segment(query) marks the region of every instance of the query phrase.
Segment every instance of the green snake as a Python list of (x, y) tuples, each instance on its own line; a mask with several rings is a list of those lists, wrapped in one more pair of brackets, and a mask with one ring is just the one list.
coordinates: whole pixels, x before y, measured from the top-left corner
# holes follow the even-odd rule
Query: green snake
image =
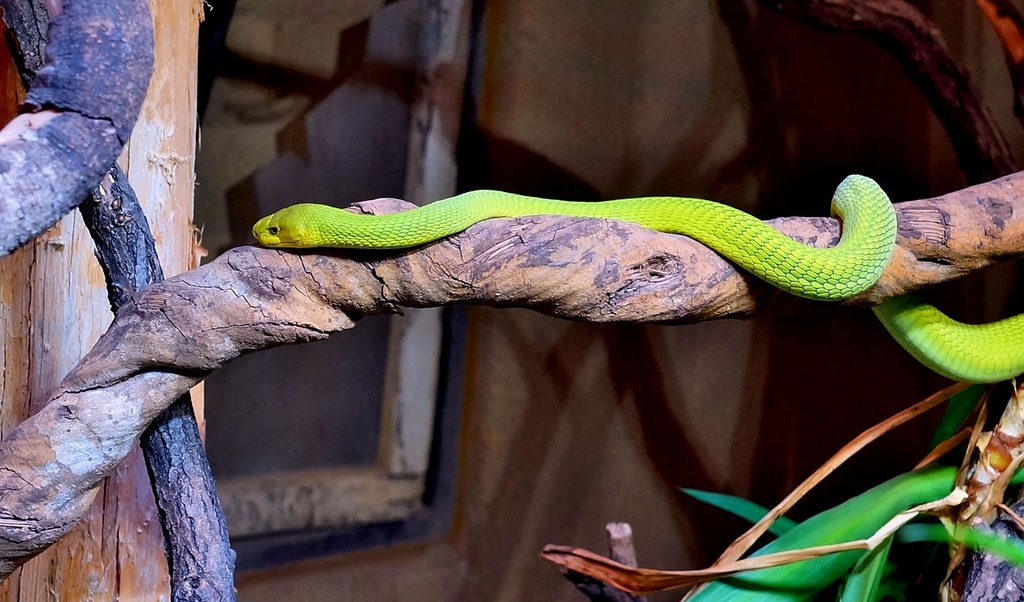
[[(663, 232), (689, 236), (701, 242), (742, 268), (780, 289), (805, 298), (836, 301), (853, 297), (876, 284), (894, 253), (898, 219), (889, 198), (871, 178), (854, 175), (842, 180), (833, 197), (832, 214), (843, 221), (840, 242), (831, 248), (813, 248), (797, 242), (749, 214), (726, 205), (702, 199), (674, 197), (650, 197), (591, 202), (552, 200), (487, 190), (469, 192), (407, 211), (383, 215), (362, 215), (326, 205), (297, 203), (258, 220), (252, 231), (259, 242), (266, 247), (299, 248), (334, 247), (368, 249), (404, 249), (421, 245), (461, 232), (476, 223), (490, 218), (512, 218), (536, 215), (555, 215), (622, 220)], [(872, 308), (889, 333), (918, 360), (936, 372), (952, 379), (979, 383), (1006, 380), (1024, 372), (1024, 345), (1017, 344), (1024, 332), (1024, 315), (980, 326), (953, 321), (936, 308), (904, 295)]]

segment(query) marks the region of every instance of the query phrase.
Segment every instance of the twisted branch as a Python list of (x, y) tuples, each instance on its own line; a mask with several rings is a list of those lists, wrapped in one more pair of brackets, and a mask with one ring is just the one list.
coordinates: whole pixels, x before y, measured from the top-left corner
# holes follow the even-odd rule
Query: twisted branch
[[(141, 444), (150, 476), (164, 536), (173, 600), (234, 600), (234, 553), (230, 548), (227, 529), (192, 407), (190, 396), (186, 394), (159, 416), (142, 435)], [(125, 174), (115, 163), (90, 200), (78, 206), (96, 246), (96, 254), (107, 280), (108, 295), (114, 313), (140, 288), (164, 279), (149, 225)], [(0, 0), (8, 30), (8, 39), (25, 86), (29, 87), (37, 73), (43, 68), (49, 15), (41, 0)], [(110, 90), (119, 90), (120, 80), (98, 81)]]
[[(230, 546), (226, 523), (202, 442), (190, 395), (186, 393), (157, 417), (143, 433), (140, 441), (152, 484), (165, 542), (172, 601), (201, 601), (234, 600), (234, 553)], [(124, 173), (115, 165), (89, 200), (79, 207), (96, 247), (96, 254), (105, 275), (111, 307), (115, 313), (141, 288), (164, 279), (148, 221)]]
[[(91, 502), (100, 480), (123, 458), (153, 418), (208, 373), (241, 354), (275, 346), (318, 340), (352, 327), (357, 316), (454, 303), (473, 303), (504, 307), (527, 307), (562, 318), (595, 321), (653, 321), (686, 322), (747, 315), (754, 311), (791, 311), (826, 305), (785, 296), (737, 270), (701, 244), (684, 237), (661, 234), (631, 224), (606, 220), (542, 216), (513, 220), (489, 220), (451, 238), (408, 252), (293, 253), (250, 247), (235, 248), (212, 263), (141, 291), (119, 311), (110, 329), (54, 392), (47, 406), (14, 429), (0, 450), (0, 576), (67, 533)], [(877, 286), (849, 303), (865, 305), (930, 284), (947, 280), (1024, 251), (1024, 173), (935, 198), (899, 204), (900, 240), (895, 259)], [(827, 218), (783, 218), (770, 223), (815, 247), (835, 243), (839, 224)], [(384, 199), (361, 204), (362, 210), (380, 214), (410, 207), (405, 202)]]

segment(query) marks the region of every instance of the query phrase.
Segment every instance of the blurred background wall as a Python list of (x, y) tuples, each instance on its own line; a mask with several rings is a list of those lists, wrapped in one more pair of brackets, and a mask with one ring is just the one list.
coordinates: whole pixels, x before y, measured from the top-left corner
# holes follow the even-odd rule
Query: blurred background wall
[[(423, 541), (301, 560), (240, 573), (237, 586), (242, 600), (578, 600), (583, 598), (537, 555), (546, 542), (605, 549), (603, 525), (612, 520), (633, 524), (641, 565), (681, 569), (709, 563), (745, 525), (681, 496), (678, 486), (727, 491), (770, 506), (854, 434), (944, 386), (892, 343), (867, 310), (823, 308), (818, 314), (720, 321), (686, 326), (570, 323), (526, 311), (471, 307), (468, 316), (455, 510), (450, 530)], [(827, 214), (831, 193), (845, 174), (860, 173), (876, 178), (896, 202), (939, 194), (964, 186), (949, 141), (925, 101), (892, 57), (864, 38), (824, 33), (743, 0), (604, 2), (576, 0), (492, 0), (479, 4), (458, 151), (460, 189), (486, 187), (580, 201), (656, 194), (717, 199), (765, 217)], [(429, 1), (341, 2), (238, 0), (202, 128), (195, 221), (205, 226), (205, 245), (215, 251), (246, 242), (246, 229), (263, 204), (317, 200), (336, 203), (401, 194), (417, 45)], [(913, 2), (937, 23), (954, 53), (973, 75), (1019, 157), (1024, 151), (1001, 49), (973, 2)], [(922, 455), (936, 416), (870, 446), (796, 510), (799, 517), (910, 467)], [(1004, 267), (936, 292), (945, 307), (964, 319), (990, 319), (1015, 310), (1013, 267)], [(237, 429), (239, 406), (225, 400), (239, 385), (226, 380), (207, 388), (211, 457), (245, 454), (263, 434)], [(362, 401), (367, 425), (336, 436), (358, 441), (373, 438), (375, 413)], [(363, 325), (337, 338), (361, 338)], [(379, 127), (380, 112), (396, 127)], [(347, 388), (378, 387), (351, 381)]]

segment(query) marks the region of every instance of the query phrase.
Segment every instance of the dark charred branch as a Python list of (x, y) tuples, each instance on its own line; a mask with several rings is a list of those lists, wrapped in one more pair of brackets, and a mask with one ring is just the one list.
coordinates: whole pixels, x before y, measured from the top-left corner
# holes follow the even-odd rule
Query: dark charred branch
[[(46, 230), (85, 199), (112, 165), (129, 136), (139, 112), (153, 68), (153, 30), (147, 1), (139, 0), (94, 0), (70, 3), (49, 23), (44, 62), (34, 76), (20, 116), (0, 130), (0, 216), (7, 225), (0, 234), (0, 255), (9, 253)], [(21, 6), (11, 0), (2, 3), (12, 27), (32, 30), (29, 20), (38, 16), (39, 4)], [(17, 46), (25, 54), (21, 64), (30, 71), (38, 64), (39, 38), (35, 33)]]
[[(226, 523), (201, 438), (190, 395), (186, 393), (179, 398), (143, 432), (140, 442), (152, 483), (166, 545), (173, 601), (234, 600), (234, 553), (230, 546)], [(116, 165), (90, 199), (79, 207), (96, 246), (98, 258), (106, 277), (112, 309), (115, 313), (139, 290), (164, 278), (148, 223), (136, 196), (123, 172)]]
[(1015, 170), (1014, 160), (1003, 135), (969, 75), (951, 55), (938, 28), (915, 8), (903, 0), (760, 0), (760, 4), (772, 10), (797, 18), (824, 30), (851, 33), (871, 38), (899, 61), (907, 74), (924, 95), (952, 141), (961, 168), (969, 183), (978, 183), (1005, 175)]
[[(150, 475), (165, 541), (172, 597), (175, 601), (198, 600), (234, 600), (234, 554), (230, 547), (226, 525), (189, 396), (185, 393), (143, 433), (140, 442)], [(109, 300), (114, 313), (138, 290), (164, 278), (149, 225), (136, 196), (122, 170), (115, 164), (88, 200), (80, 205), (82, 216), (96, 246), (96, 253), (107, 282)], [(4, 16), (9, 28), (9, 41), (23, 80), (29, 86), (42, 66), (49, 16), (42, 2), (18, 2), (3, 0)], [(108, 82), (117, 90), (118, 82)]]

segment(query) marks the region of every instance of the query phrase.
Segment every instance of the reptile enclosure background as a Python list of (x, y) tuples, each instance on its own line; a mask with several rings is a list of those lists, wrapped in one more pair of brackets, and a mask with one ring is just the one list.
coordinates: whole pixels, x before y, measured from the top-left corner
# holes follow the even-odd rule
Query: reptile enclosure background
[[(890, 340), (867, 310), (833, 310), (814, 315), (705, 323), (692, 326), (596, 325), (560, 321), (526, 311), (470, 308), (454, 527), (446, 535), (421, 543), (318, 558), (238, 575), (241, 600), (401, 600), (509, 601), (582, 599), (537, 553), (552, 541), (603, 550), (606, 521), (629, 521), (634, 527), (641, 564), (678, 569), (708, 563), (743, 525), (682, 497), (679, 486), (726, 491), (771, 505), (853, 434), (938, 389), (945, 382), (917, 365)], [(711, 197), (763, 216), (827, 214), (831, 191), (846, 173), (875, 177), (896, 201), (936, 195), (963, 186), (949, 142), (926, 103), (893, 58), (864, 38), (825, 34), (740, 0), (613, 2), (593, 1), (489, 0), (482, 15), (459, 151), (459, 185), (581, 200), (660, 194)], [(389, 19), (412, 23), (392, 33), (415, 32), (426, 1), (404, 0), (383, 6), (371, 19), (329, 33), (314, 1), (288, 15), (290, 29), (279, 27), (284, 0), (239, 0), (227, 48), (245, 59), (266, 31), (277, 31), (276, 43), (259, 60), (286, 62), (309, 79), (258, 79), (237, 73), (216, 80), (199, 158), (196, 221), (206, 227), (205, 245), (214, 250), (247, 241), (232, 239), (227, 193), (296, 147), (289, 134), (316, 102), (308, 82), (328, 81), (343, 60), (359, 65), (360, 85), (380, 89), (383, 101), (359, 110), (404, 112), (400, 59), (376, 60), (365, 33)], [(998, 43), (972, 2), (913, 2), (939, 25), (953, 53), (967, 66), (1021, 158), (1024, 140), (1011, 110), (1011, 89)], [(798, 515), (905, 469), (919, 457), (931, 432), (926, 419), (869, 448), (799, 508)], [(937, 293), (945, 307), (962, 319), (991, 319), (1021, 308), (1013, 297), (1014, 269), (1009, 265)], [(395, 195), (402, 176), (360, 160), (328, 167), (353, 183), (329, 201)], [(209, 387), (210, 455), (252, 448), (254, 434), (231, 425), (246, 405), (230, 406)], [(356, 113), (332, 113), (323, 129), (346, 132), (340, 144), (404, 156), (404, 140), (375, 136)], [(339, 387), (327, 368), (309, 372), (308, 389), (323, 392)], [(366, 429), (339, 434), (341, 447), (376, 432), (370, 408)], [(286, 31), (305, 32), (299, 60)], [(338, 337), (373, 337), (372, 329), (362, 324)], [(274, 373), (261, 369), (260, 378), (273, 383)], [(294, 452), (307, 442), (284, 441)]]

